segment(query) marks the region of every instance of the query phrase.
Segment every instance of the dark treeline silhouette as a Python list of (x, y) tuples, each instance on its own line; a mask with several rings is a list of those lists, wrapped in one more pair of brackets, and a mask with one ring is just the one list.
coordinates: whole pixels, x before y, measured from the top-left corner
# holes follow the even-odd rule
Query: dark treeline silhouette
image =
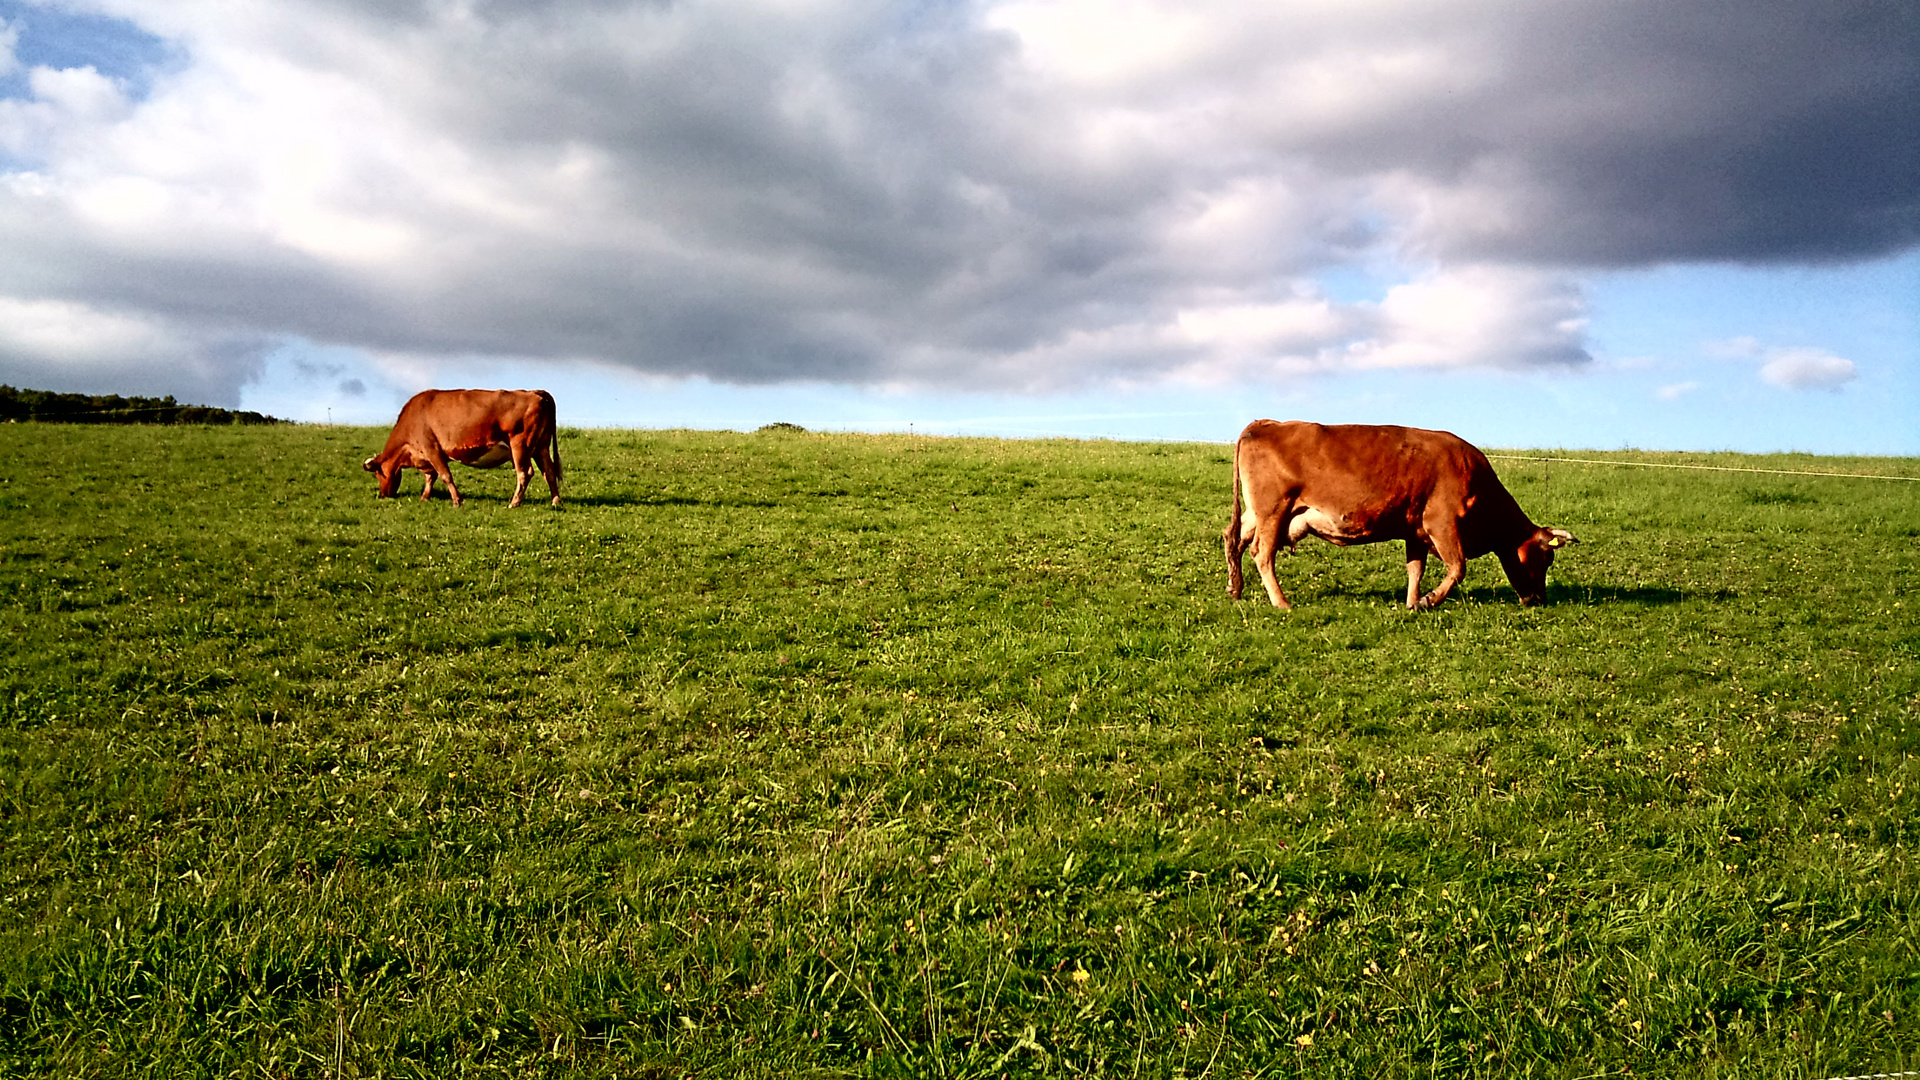
[(262, 413), (177, 403), (171, 395), (164, 398), (134, 397), (48, 392), (0, 385), (0, 422), (31, 421), (65, 423), (128, 424), (271, 424), (285, 422)]

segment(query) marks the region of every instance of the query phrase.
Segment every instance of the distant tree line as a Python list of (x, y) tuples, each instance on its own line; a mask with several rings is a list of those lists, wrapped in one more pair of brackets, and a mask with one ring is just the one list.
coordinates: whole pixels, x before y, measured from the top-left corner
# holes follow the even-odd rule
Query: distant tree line
[(161, 398), (90, 395), (22, 389), (0, 384), (0, 422), (31, 421), (65, 423), (132, 424), (198, 424), (209, 425), (282, 423), (281, 419), (255, 412), (177, 403), (171, 395)]

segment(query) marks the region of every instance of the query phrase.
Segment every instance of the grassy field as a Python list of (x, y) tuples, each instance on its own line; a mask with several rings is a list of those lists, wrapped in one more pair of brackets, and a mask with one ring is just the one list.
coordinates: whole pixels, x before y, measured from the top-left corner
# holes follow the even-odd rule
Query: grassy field
[[(568, 505), (505, 510), (511, 474), (462, 472), (467, 507), (378, 500), (359, 465), (385, 431), (320, 427), (140, 429), (0, 425), (0, 1075), (41, 1076), (887, 1076), (1825, 1077), (1920, 1067), (1920, 914), (1913, 811), (1920, 780), (1920, 483), (1496, 461), (1524, 508), (1583, 540), (1556, 563), (1547, 606), (1521, 609), (1491, 558), (1440, 611), (1406, 613), (1399, 546), (1307, 547), (1279, 567), (1295, 611), (1225, 599), (1226, 446), (667, 432), (564, 432)], [(1920, 475), (1920, 461), (1663, 455), (1661, 461)]]

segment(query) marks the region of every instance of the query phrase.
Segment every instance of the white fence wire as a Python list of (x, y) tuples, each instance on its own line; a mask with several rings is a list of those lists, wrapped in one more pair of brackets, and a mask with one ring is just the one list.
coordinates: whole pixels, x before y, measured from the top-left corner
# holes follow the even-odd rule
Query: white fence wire
[[(1909, 476), (1799, 470), (1760, 469), (1760, 468), (1602, 459), (1592, 459), (1552, 456), (1487, 454), (1489, 459), (1552, 463), (1561, 462), (1630, 467), (1639, 467), (1799, 476), (1851, 478), (1920, 482), (1920, 476)], [(1893, 1075), (1920, 1075), (1920, 1073), (1910, 1073)]]

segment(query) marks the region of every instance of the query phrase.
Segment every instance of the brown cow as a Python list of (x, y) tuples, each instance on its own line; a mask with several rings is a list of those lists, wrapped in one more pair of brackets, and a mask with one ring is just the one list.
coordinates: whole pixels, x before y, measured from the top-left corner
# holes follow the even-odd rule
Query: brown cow
[(545, 390), (425, 390), (412, 397), (402, 409), (382, 452), (364, 463), (364, 468), (379, 478), (379, 498), (396, 496), (404, 469), (418, 468), (426, 479), (421, 500), (431, 499), (435, 476), (445, 483), (455, 507), (462, 502), (448, 466), (450, 459), (477, 468), (493, 468), (511, 460), (518, 481), (508, 507), (520, 506), (529, 482), (532, 464), (537, 462), (551, 493), (553, 506), (559, 506), (562, 468), (557, 448), (556, 406), (552, 397)]
[[(1523, 605), (1544, 599), (1546, 574), (1557, 548), (1576, 540), (1569, 531), (1537, 527), (1516, 504), (1481, 451), (1451, 433), (1393, 426), (1333, 425), (1262, 420), (1247, 425), (1235, 445), (1232, 515), (1223, 535), (1231, 598), (1240, 599), (1243, 585), (1242, 554), (1250, 542), (1267, 593), (1275, 607), (1290, 608), (1274, 574), (1274, 558), (1283, 542), (1290, 552), (1301, 539), (1314, 535), (1338, 546), (1398, 540), (1406, 543), (1409, 609), (1425, 609), (1438, 605), (1463, 578), (1468, 560), (1490, 552), (1497, 555)], [(1423, 598), (1419, 591), (1428, 552), (1437, 553), (1447, 568), (1443, 580)]]

